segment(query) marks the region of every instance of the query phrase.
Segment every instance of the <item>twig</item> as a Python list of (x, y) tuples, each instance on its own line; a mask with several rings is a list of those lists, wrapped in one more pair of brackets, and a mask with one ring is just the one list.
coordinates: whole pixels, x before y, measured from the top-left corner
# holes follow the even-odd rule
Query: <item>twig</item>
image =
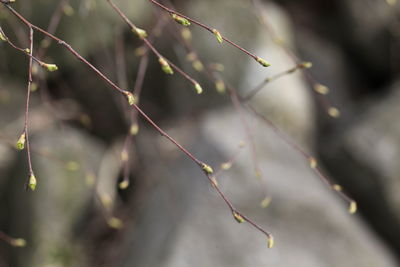
[(251, 57), (265, 67), (269, 66), (270, 64), (268, 63), (263, 59), (255, 55), (229, 39), (221, 35), (219, 31), (200, 22), (182, 14), (178, 12), (163, 5), (157, 1), (153, 0), (147, 0), (154, 4), (171, 14), (171, 15), (174, 14), (187, 20), (203, 28), (216, 36), (218, 41), (221, 43), (222, 41), (223, 40), (240, 50), (246, 54)]
[[(32, 24), (10, 6), (6, 0), (0, 0), (3, 5), (10, 10), (10, 12), (20, 19), (25, 25), (40, 32), (54, 40), (59, 44), (63, 46), (79, 60), (82, 62), (95, 72), (99, 77), (105, 81), (114, 89), (123, 95), (127, 96), (128, 91), (122, 89), (114, 83), (70, 46), (69, 44), (39, 27)], [(163, 130), (143, 111), (128, 97), (131, 106), (139, 112), (150, 125), (164, 137), (172, 143), (203, 170), (210, 183), (214, 183), (211, 176), (213, 172), (211, 167), (198, 159)], [(273, 247), (273, 238), (271, 234), (259, 226), (249, 218), (244, 215), (235, 209), (233, 205), (219, 188), (217, 185), (215, 187), (219, 194), (230, 209), (234, 217), (238, 222), (242, 222), (246, 221), (268, 237), (268, 247)]]

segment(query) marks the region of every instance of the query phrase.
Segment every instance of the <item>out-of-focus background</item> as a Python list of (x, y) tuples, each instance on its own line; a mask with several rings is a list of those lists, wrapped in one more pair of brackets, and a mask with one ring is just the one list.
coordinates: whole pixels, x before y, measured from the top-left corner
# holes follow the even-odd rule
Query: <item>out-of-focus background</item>
[[(139, 105), (151, 118), (197, 157), (218, 170), (223, 163), (225, 168), (215, 176), (220, 188), (238, 209), (274, 235), (275, 246), (268, 250), (266, 237), (247, 223), (238, 224), (221, 198), (207, 180), (201, 169), (139, 117), (137, 135), (131, 135), (132, 118), (123, 98), (59, 44), (47, 42), (42, 34), (35, 32), (33, 54), (45, 62), (58, 64), (59, 71), (47, 72), (36, 66), (33, 79), (35, 85), (31, 93), (29, 128), (33, 165), (38, 184), (34, 192), (24, 190), (28, 170), (26, 150), (16, 151), (15, 144), (23, 130), (28, 69), (28, 57), (0, 41), (0, 266), (59, 267), (63, 266), (234, 267), (252, 266), (317, 267), (333, 266), (366, 267), (399, 267), (400, 253), (400, 84), (400, 4), (395, 0), (340, 0), (332, 1), (304, 0), (288, 1), (244, 0), (158, 1), (219, 30), (224, 36), (271, 63), (271, 67), (264, 68), (250, 57), (224, 42), (220, 45), (212, 34), (193, 24), (183, 34), (188, 42), (183, 46), (182, 28), (164, 11), (147, 1), (115, 0), (115, 4), (139, 27), (145, 29), (158, 50), (202, 85), (205, 93), (197, 95), (191, 83), (176, 72), (172, 77), (162, 72), (157, 58), (152, 52), (144, 57), (142, 43), (105, 0), (46, 0), (28, 1), (18, 0), (11, 5), (32, 23), (54, 32), (118, 85), (126, 89), (142, 88)], [(261, 115), (279, 128), (281, 132), (245, 107), (236, 109), (227, 90), (216, 90), (210, 72), (243, 97), (264, 80), (291, 69), (303, 61), (312, 62), (312, 69), (291, 71), (269, 83), (247, 102)], [(0, 9), (0, 26), (6, 36), (21, 49), (28, 46), (27, 28), (1, 4)], [(357, 202), (358, 210), (353, 216), (348, 213), (349, 203), (320, 179), (303, 153), (314, 155), (323, 173), (343, 188), (343, 192)], [(27, 241), (24, 247), (12, 246), (17, 237)], [(131, 181), (126, 189), (118, 188), (125, 176)], [(144, 77), (142, 86), (136, 82)]]

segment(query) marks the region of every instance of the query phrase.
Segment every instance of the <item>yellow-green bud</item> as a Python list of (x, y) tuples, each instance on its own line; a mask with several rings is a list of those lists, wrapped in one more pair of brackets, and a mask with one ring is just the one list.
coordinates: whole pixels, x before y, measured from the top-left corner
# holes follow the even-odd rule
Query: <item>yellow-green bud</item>
[(245, 222), (244, 218), (238, 213), (235, 211), (233, 211), (233, 215), (235, 220), (239, 223), (241, 223)]
[(125, 94), (125, 95), (128, 101), (129, 105), (131, 105), (131, 106), (135, 104), (136, 102), (136, 100), (133, 94), (133, 93), (130, 92), (125, 90), (125, 91), (122, 92)]
[(273, 236), (270, 235), (268, 238), (267, 243), (268, 248), (272, 248), (274, 245), (274, 240)]
[(16, 148), (19, 150), (23, 150), (25, 146), (26, 138), (26, 134), (24, 133), (26, 132), (22, 133), (18, 140), (16, 144)]
[(37, 185), (37, 181), (35, 175), (32, 173), (29, 178), (29, 180), (28, 184), (29, 188), (33, 191), (35, 190)]
[(272, 198), (271, 200), (271, 197), (266, 197), (261, 201), (260, 206), (263, 208), (267, 208), (271, 202)]
[(204, 70), (204, 67), (201, 61), (198, 60), (194, 60), (192, 64), (193, 68), (197, 71), (200, 72)]
[(160, 57), (159, 60), (160, 66), (161, 64), (162, 69), (166, 74), (170, 74), (171, 75), (174, 73), (172, 69), (169, 64), (164, 58)]
[(42, 64), (41, 66), (45, 68), (49, 71), (52, 72), (58, 70), (58, 69), (57, 65), (53, 64), (42, 63)]
[(215, 86), (218, 93), (223, 94), (224, 94), (226, 90), (224, 81), (223, 81), (220, 79), (219, 79), (215, 82)]
[(112, 228), (117, 229), (121, 229), (123, 226), (123, 222), (119, 219), (115, 217), (112, 217), (107, 220), (107, 224)]
[(6, 42), (7, 40), (4, 34), (0, 31), (0, 40)]
[(129, 157), (128, 151), (125, 149), (123, 149), (121, 153), (121, 161), (126, 162), (128, 161)]
[(337, 108), (333, 107), (331, 107), (328, 109), (328, 113), (331, 117), (336, 118), (338, 118), (340, 116), (340, 112)]
[(178, 23), (184, 26), (189, 26), (190, 24), (189, 20), (187, 20), (187, 19), (175, 14), (171, 14), (172, 18)]
[(215, 29), (212, 30), (212, 31), (216, 38), (219, 43), (222, 43), (223, 42), (223, 38), (219, 31)]
[(17, 239), (12, 239), (10, 243), (11, 243), (12, 246), (17, 247), (25, 247), (26, 245), (26, 240), (21, 238), (15, 238)]
[(342, 186), (338, 185), (339, 184), (334, 184), (333, 186), (332, 184), (332, 189), (336, 191), (342, 191)]
[(348, 211), (350, 214), (354, 214), (357, 210), (357, 203), (355, 201), (351, 201), (349, 206)]
[(265, 60), (259, 57), (257, 57), (255, 58), (257, 62), (261, 64), (261, 65), (265, 67), (269, 67), (271, 64)]
[(312, 169), (316, 169), (317, 167), (317, 161), (314, 157), (310, 157), (309, 160), (310, 166)]
[(38, 87), (37, 83), (33, 82), (31, 84), (30, 91), (33, 92), (37, 91)]
[(197, 94), (201, 94), (203, 91), (203, 90), (199, 83), (195, 83), (195, 89), (197, 93)]
[(230, 162), (225, 162), (227, 163), (222, 163), (221, 165), (221, 169), (224, 170), (228, 170), (232, 167), (232, 163)]
[(213, 169), (208, 165), (207, 164), (203, 164), (202, 167), (203, 171), (207, 174), (211, 174), (213, 173)]
[(299, 68), (303, 68), (308, 69), (312, 67), (312, 62), (303, 62), (298, 65)]
[(135, 27), (137, 28), (133, 28), (132, 31), (133, 32), (141, 39), (143, 39), (147, 37), (148, 36), (146, 31), (142, 29)]
[(182, 28), (181, 33), (182, 38), (187, 41), (190, 41), (192, 37), (191, 32), (188, 28)]
[(130, 128), (130, 134), (133, 135), (137, 135), (139, 131), (139, 126), (136, 122), (135, 124), (132, 124)]
[(324, 95), (328, 94), (329, 92), (329, 88), (326, 86), (318, 83), (314, 85), (314, 90), (318, 93)]
[(124, 180), (120, 182), (119, 185), (118, 185), (121, 190), (126, 190), (124, 189), (128, 188), (129, 184), (129, 180)]
[(73, 16), (75, 12), (73, 8), (68, 4), (64, 6), (63, 9), (64, 14), (68, 16)]

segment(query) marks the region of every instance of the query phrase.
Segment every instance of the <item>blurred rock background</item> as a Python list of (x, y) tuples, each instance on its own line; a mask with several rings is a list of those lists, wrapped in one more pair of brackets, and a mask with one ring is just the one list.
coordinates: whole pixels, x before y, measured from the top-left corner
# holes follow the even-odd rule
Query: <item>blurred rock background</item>
[[(43, 61), (56, 63), (60, 69), (54, 73), (38, 73), (46, 78), (32, 94), (30, 127), (33, 163), (39, 186), (34, 193), (22, 190), (27, 174), (26, 152), (15, 150), (14, 145), (22, 130), (27, 76), (27, 57), (0, 42), (0, 231), (27, 240), (27, 247), (17, 248), (0, 241), (0, 266), (247, 266), (398, 266), (400, 253), (399, 194), (400, 127), (396, 120), (399, 113), (399, 3), (392, 1), (345, 0), (331, 1), (304, 0), (298, 1), (159, 1), (168, 6), (172, 4), (183, 13), (216, 28), (225, 36), (272, 63), (267, 69), (261, 67), (252, 59), (226, 44), (218, 45), (213, 34), (191, 25), (193, 46), (204, 63), (223, 63), (221, 76), (243, 95), (266, 78), (291, 68), (296, 64), (282, 47), (282, 43), (302, 60), (312, 62), (311, 79), (298, 71), (270, 83), (250, 101), (257, 110), (273, 122), (306, 151), (316, 156), (322, 169), (358, 203), (359, 213), (348, 215), (347, 203), (325, 185), (310, 168), (308, 161), (269, 126), (248, 112), (239, 113), (233, 106), (227, 94), (219, 94), (204, 73), (195, 71), (186, 58), (186, 52), (173, 36), (180, 28), (159, 9), (144, 1), (115, 0), (116, 4), (140, 27), (150, 32), (161, 19), (168, 21), (154, 41), (157, 49), (200, 82), (206, 92), (197, 96), (191, 85), (179, 75), (167, 76), (161, 71), (156, 57), (150, 54), (140, 105), (158, 124), (197, 156), (217, 169), (234, 155), (238, 156), (231, 168), (216, 177), (220, 186), (236, 207), (274, 235), (276, 243), (274, 249), (267, 249), (266, 238), (248, 224), (238, 224), (198, 167), (140, 118), (140, 131), (129, 148), (130, 186), (124, 190), (117, 188), (122, 175), (121, 153), (129, 127), (122, 99), (87, 68), (55, 43), (50, 46)], [(61, 20), (56, 33), (109, 77), (125, 88), (134, 88), (140, 58), (134, 53), (141, 43), (104, 0), (64, 1)], [(38, 26), (46, 28), (60, 1), (40, 0), (31, 3), (21, 0), (12, 5)], [(21, 47), (27, 47), (27, 31), (4, 7), (0, 7), (0, 25), (5, 33)], [(330, 87), (329, 94), (323, 97), (312, 90), (315, 81)], [(326, 113), (327, 102), (340, 109), (340, 116), (334, 119)], [(259, 203), (266, 197), (271, 199), (269, 206), (263, 209)], [(43, 36), (35, 33), (35, 46), (40, 47)], [(250, 131), (256, 152), (254, 158), (248, 136)], [(241, 116), (246, 117), (248, 132)]]

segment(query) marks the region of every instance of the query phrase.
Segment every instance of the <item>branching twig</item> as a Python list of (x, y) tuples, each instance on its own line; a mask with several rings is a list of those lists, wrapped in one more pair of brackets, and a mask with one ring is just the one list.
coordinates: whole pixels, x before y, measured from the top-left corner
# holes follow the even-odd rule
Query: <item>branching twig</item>
[[(114, 83), (95, 67), (90, 63), (67, 43), (59, 38), (51, 34), (37, 26), (31, 23), (9, 5), (9, 2), (5, 0), (0, 0), (3, 5), (10, 10), (10, 12), (22, 21), (28, 28), (38, 31), (52, 39), (64, 47), (78, 59), (95, 72), (99, 77), (105, 81), (114, 89), (126, 97), (132, 107), (137, 110), (152, 127), (172, 143), (203, 170), (204, 173), (210, 182), (213, 183), (212, 176), (213, 171), (211, 167), (198, 159), (191, 153), (163, 130), (143, 111), (136, 105), (131, 92), (122, 89)], [(268, 240), (268, 247), (273, 247), (273, 238), (271, 234), (259, 226), (249, 218), (238, 211), (220, 189), (216, 184), (215, 188), (231, 211), (235, 219), (240, 223), (245, 221), (267, 236)]]
[(223, 40), (240, 50), (246, 54), (251, 57), (263, 66), (267, 67), (271, 65), (265, 60), (260, 57), (257, 56), (240, 46), (229, 39), (223, 36), (219, 31), (200, 22), (182, 14), (178, 12), (163, 5), (157, 1), (153, 0), (147, 0), (154, 4), (166, 11), (172, 15), (176, 15), (185, 19), (205, 29), (216, 36), (218, 42), (222, 43)]
[[(191, 82), (196, 90), (198, 94), (202, 93), (202, 90), (198, 82), (194, 79), (192, 77), (163, 56), (161, 54), (152, 44), (146, 37), (146, 34), (138, 34), (141, 39), (142, 39), (144, 43), (159, 59), (160, 64), (164, 67), (166, 66), (170, 66), (174, 69), (190, 82)], [(131, 28), (132, 30), (136, 31), (141, 30), (134, 24), (132, 22), (111, 0), (107, 0), (107, 1), (111, 6), (119, 15)], [(165, 71), (169, 74), (173, 74), (172, 70), (171, 72)]]

